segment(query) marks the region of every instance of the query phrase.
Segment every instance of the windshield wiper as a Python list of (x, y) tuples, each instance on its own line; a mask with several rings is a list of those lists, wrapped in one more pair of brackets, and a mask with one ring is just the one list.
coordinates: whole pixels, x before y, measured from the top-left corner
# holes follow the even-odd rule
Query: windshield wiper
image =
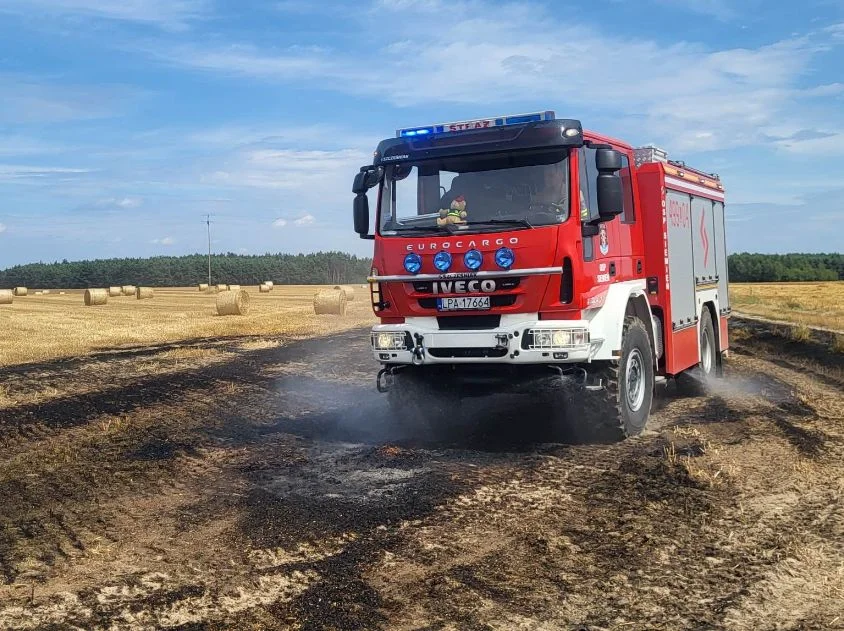
[(408, 234), (410, 233), (417, 234), (425, 232), (445, 232), (449, 233), (452, 231), (446, 226), (433, 225), (435, 226), (411, 226), (399, 228), (382, 228), (382, 233), (389, 232), (399, 234)]
[(478, 225), (506, 225), (521, 226), (527, 228), (534, 228), (533, 224), (526, 219), (522, 218), (518, 219), (494, 219), (470, 222), (467, 225), (473, 226)]

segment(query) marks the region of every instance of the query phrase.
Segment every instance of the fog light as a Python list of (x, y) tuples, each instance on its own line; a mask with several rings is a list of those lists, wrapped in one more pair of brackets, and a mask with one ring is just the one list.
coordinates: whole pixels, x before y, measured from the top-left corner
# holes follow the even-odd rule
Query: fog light
[(381, 332), (372, 334), (372, 343), (375, 349), (379, 351), (384, 350), (404, 350), (407, 348), (406, 339), (406, 334), (403, 332)]

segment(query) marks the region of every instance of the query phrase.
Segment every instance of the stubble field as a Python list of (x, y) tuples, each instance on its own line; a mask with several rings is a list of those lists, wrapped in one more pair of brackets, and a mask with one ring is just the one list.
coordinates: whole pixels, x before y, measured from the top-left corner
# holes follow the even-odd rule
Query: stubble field
[(844, 282), (771, 283), (735, 283), (731, 285), (731, 296), (732, 306), (741, 312), (774, 320), (825, 328), (844, 333)]
[(682, 396), (670, 385), (659, 388), (649, 429), (638, 438), (611, 445), (583, 432), (576, 419), (552, 428), (527, 397), (497, 395), (469, 406), (460, 427), (440, 436), (410, 431), (393, 422), (375, 384), (366, 328), (373, 318), (362, 288), (346, 318), (312, 315), (311, 286), (253, 293), (252, 313), (244, 318), (214, 316), (214, 298), (191, 290), (157, 290), (154, 300), (111, 299), (105, 307), (83, 308), (81, 294), (37, 296), (0, 309), (0, 629), (537, 629), (844, 629), (844, 355), (831, 352), (825, 340), (784, 338), (769, 324), (733, 318), (733, 350), (723, 383), (710, 396)]
[(179, 341), (255, 335), (315, 336), (366, 324), (374, 320), (368, 300), (368, 289), (359, 285), (355, 287), (357, 300), (348, 303), (347, 315), (343, 318), (313, 316), (313, 295), (321, 286), (277, 286), (269, 294), (261, 294), (255, 286), (243, 286), (250, 296), (250, 312), (242, 317), (217, 317), (215, 308), (216, 294), (199, 292), (196, 288), (155, 288), (154, 299), (137, 300), (134, 296), (111, 297), (106, 305), (84, 307), (82, 290), (67, 290), (63, 296), (54, 290), (48, 294), (16, 297), (12, 305), (0, 305), (0, 366), (101, 352), (120, 347), (164, 344)]

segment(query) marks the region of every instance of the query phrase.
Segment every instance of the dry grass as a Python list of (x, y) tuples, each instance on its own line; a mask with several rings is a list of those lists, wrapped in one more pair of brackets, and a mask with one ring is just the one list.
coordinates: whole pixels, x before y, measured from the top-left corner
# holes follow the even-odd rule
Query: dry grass
[(349, 303), (345, 317), (313, 315), (313, 296), (322, 286), (276, 286), (270, 294), (260, 294), (250, 286), (251, 300), (249, 315), (236, 318), (217, 317), (215, 310), (216, 295), (200, 293), (194, 288), (155, 288), (156, 299), (147, 301), (112, 301), (96, 309), (86, 309), (82, 304), (82, 290), (72, 290), (63, 295), (32, 296), (20, 298), (0, 311), (0, 365), (10, 365), (78, 355), (125, 346), (146, 345), (201, 338), (214, 338), (253, 335), (279, 335), (308, 336), (325, 334), (374, 323), (375, 319), (367, 299)]
[(811, 329), (804, 324), (799, 324), (790, 328), (790, 338), (794, 341), (799, 342), (803, 342), (807, 341), (811, 339)]
[(801, 325), (816, 326), (844, 332), (844, 282), (815, 282), (811, 283), (731, 283), (730, 294), (732, 306), (738, 311), (771, 319), (795, 323)]

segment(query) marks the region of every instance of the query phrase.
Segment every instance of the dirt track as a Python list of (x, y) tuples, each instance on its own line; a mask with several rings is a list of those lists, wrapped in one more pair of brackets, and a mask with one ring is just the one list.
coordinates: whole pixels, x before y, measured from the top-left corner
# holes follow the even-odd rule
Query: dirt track
[(738, 334), (723, 390), (710, 397), (684, 398), (663, 387), (648, 433), (622, 444), (579, 443), (575, 428), (548, 429), (525, 397), (499, 397), (474, 407), (475, 423), (449, 436), (403, 436), (387, 421), (385, 401), (373, 388), (374, 366), (362, 331), (311, 341), (240, 340), (127, 351), (33, 366), (0, 369), (0, 385), (11, 403), (0, 407), (0, 628), (357, 629), (716, 629), (844, 629), (844, 357), (772, 337), (760, 323), (733, 324)]

